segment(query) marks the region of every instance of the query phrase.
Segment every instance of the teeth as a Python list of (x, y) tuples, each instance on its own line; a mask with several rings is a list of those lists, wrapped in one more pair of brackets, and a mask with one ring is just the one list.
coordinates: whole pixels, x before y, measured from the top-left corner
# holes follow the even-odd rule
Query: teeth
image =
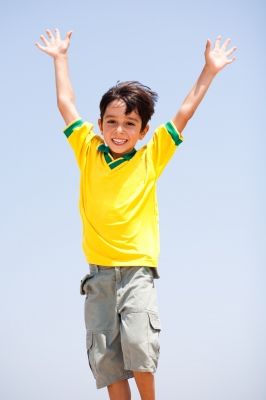
[(126, 143), (127, 140), (117, 139), (112, 139), (113, 142), (118, 144), (122, 144)]

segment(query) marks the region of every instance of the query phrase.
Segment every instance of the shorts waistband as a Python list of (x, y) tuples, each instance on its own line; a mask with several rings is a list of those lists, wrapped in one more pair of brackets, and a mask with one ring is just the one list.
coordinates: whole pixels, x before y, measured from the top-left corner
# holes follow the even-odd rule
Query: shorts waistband
[(115, 271), (118, 273), (119, 273), (126, 270), (124, 269), (131, 268), (149, 268), (151, 271), (155, 280), (160, 278), (157, 267), (136, 266), (128, 266), (130, 267), (124, 266), (121, 267), (117, 266), (112, 267), (108, 266), (105, 266), (93, 264), (89, 264), (90, 268), (90, 272), (91, 274), (95, 274), (99, 272), (100, 271)]

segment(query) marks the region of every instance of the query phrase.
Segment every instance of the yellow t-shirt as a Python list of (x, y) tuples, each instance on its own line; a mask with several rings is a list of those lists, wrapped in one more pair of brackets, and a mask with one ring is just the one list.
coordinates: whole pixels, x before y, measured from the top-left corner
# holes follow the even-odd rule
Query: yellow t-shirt
[(155, 132), (149, 142), (138, 151), (134, 150), (120, 158), (114, 160), (102, 138), (93, 132), (93, 125), (77, 119), (63, 130), (75, 154), (80, 171), (80, 197), (79, 204), (83, 227), (83, 248), (87, 261), (92, 264), (107, 266), (157, 266), (160, 246), (159, 241), (158, 210), (156, 192), (156, 182), (168, 162), (183, 139), (171, 121), (160, 126)]

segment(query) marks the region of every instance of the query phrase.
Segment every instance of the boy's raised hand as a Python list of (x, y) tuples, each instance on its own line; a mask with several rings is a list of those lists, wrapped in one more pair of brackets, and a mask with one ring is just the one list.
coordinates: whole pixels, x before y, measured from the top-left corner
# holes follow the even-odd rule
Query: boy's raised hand
[(47, 37), (44, 35), (39, 36), (45, 45), (41, 45), (36, 41), (35, 46), (53, 58), (55, 69), (56, 90), (57, 98), (57, 104), (60, 112), (67, 126), (68, 125), (80, 117), (75, 104), (75, 97), (69, 74), (68, 61), (68, 57), (67, 53), (70, 43), (72, 31), (67, 32), (65, 39), (61, 39), (59, 29), (55, 29), (53, 34), (50, 28), (46, 30)]
[(54, 58), (58, 56), (59, 55), (66, 54), (70, 44), (71, 34), (72, 36), (72, 31), (67, 32), (65, 39), (61, 39), (61, 37), (59, 29), (55, 29), (55, 33), (53, 34), (51, 30), (47, 28), (46, 32), (48, 37), (48, 40), (45, 35), (41, 35), (40, 37), (44, 44), (45, 45), (42, 45), (37, 42), (35, 44), (40, 50), (46, 53), (50, 56)]
[(207, 40), (205, 53), (205, 57), (206, 65), (212, 73), (217, 74), (221, 70), (227, 65), (233, 62), (237, 57), (229, 58), (231, 55), (237, 48), (235, 47), (228, 49), (227, 48), (232, 39), (227, 38), (223, 44), (221, 44), (221, 40), (222, 38), (220, 34), (216, 40), (213, 48), (211, 48), (211, 43), (210, 39)]
[(221, 35), (219, 35), (216, 40), (213, 47), (210, 39), (207, 40), (205, 52), (205, 65), (199, 77), (183, 102), (176, 115), (172, 120), (178, 131), (181, 133), (189, 120), (194, 114), (200, 103), (204, 97), (212, 81), (218, 72), (222, 70), (227, 65), (232, 63), (237, 58), (235, 57), (231, 58), (232, 53), (236, 50), (236, 47), (227, 48), (231, 40), (228, 37), (222, 45), (221, 42)]

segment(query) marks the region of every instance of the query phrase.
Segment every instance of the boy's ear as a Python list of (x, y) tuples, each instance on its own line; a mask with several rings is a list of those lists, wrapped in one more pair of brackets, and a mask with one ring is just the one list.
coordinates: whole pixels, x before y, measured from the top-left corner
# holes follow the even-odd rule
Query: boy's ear
[(98, 121), (98, 125), (101, 132), (102, 134), (102, 121), (99, 117)]
[(145, 136), (149, 130), (149, 125), (147, 124), (145, 128), (140, 132), (140, 140), (142, 140)]

